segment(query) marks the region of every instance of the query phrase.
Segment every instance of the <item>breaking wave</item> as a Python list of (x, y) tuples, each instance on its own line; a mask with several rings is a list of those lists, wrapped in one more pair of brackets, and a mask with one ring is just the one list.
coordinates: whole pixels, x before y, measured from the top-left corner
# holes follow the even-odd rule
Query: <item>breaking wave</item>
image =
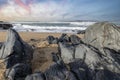
[(45, 22), (47, 23), (43, 22), (38, 22), (40, 23), (36, 22), (32, 23), (34, 22), (23, 22), (21, 23), (14, 23), (13, 25), (14, 27), (12, 28), (18, 31), (26, 31), (41, 32), (48, 32), (61, 33), (61, 32), (64, 33), (77, 33), (79, 31), (83, 31), (84, 30), (89, 26), (95, 23), (96, 22)]

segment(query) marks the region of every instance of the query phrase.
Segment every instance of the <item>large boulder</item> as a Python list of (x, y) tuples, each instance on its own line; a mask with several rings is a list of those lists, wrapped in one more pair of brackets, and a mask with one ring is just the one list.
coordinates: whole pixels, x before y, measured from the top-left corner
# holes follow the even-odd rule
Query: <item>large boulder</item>
[(97, 48), (105, 55), (104, 50), (103, 52), (103, 47), (107, 47), (111, 49), (117, 50), (117, 52), (120, 48), (120, 28), (118, 27), (114, 24), (106, 22), (98, 22), (100, 23), (95, 23), (95, 24), (90, 26), (86, 29), (85, 36), (83, 41), (88, 44), (89, 44)]
[(31, 60), (33, 56), (33, 50), (31, 46), (26, 43), (21, 39), (19, 35), (15, 30), (11, 29), (9, 29), (8, 32), (7, 38), (5, 44), (4, 42), (0, 50), (0, 58), (7, 60), (6, 61), (7, 68), (8, 67), (10, 67), (17, 63), (21, 63), (21, 62), (25, 63), (29, 63)]

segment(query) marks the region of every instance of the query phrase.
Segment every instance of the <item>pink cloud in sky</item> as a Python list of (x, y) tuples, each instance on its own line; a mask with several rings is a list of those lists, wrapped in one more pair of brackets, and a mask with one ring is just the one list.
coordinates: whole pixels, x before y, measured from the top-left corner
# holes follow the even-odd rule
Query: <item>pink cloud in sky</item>
[(66, 5), (66, 0), (64, 0), (59, 3), (57, 3), (51, 0), (52, 1), (48, 0), (47, 2), (33, 2), (36, 0), (8, 0), (8, 3), (1, 7), (0, 8), (0, 16), (1, 18), (1, 14), (5, 17), (22, 18), (23, 21), (24, 17), (26, 20), (28, 17), (28, 21), (29, 19), (44, 20), (51, 20), (49, 21), (54, 20), (62, 19), (64, 17), (62, 17), (66, 12), (67, 14), (68, 9), (70, 9), (70, 6), (66, 6), (65, 3)]

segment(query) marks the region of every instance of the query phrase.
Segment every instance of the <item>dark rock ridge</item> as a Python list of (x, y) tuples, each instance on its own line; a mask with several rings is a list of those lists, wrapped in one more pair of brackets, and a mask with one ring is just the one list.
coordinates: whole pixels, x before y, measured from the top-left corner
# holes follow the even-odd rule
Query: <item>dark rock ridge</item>
[(19, 63), (23, 63), (21, 62), (25, 63), (29, 63), (31, 61), (33, 53), (33, 50), (31, 46), (30, 46), (22, 40), (16, 31), (12, 29), (10, 29), (8, 30), (8, 34), (5, 44), (4, 42), (0, 50), (0, 58), (2, 58), (6, 59), (6, 66), (7, 68), (12, 67), (14, 64)]
[(24, 80), (24, 79), (27, 75), (32, 73), (31, 65), (31, 61), (33, 57), (33, 51), (32, 47), (22, 40), (17, 32), (13, 29), (9, 29), (8, 32), (8, 33), (7, 37), (6, 42), (2, 43), (0, 51), (0, 58), (5, 60), (6, 69), (5, 74), (6, 72), (5, 77), (9, 80)]
[(12, 24), (5, 22), (0, 21), (0, 28), (4, 29), (8, 29), (13, 27)]
[(51, 44), (57, 44), (58, 42), (58, 38), (56, 38), (52, 36), (48, 36), (47, 39), (48, 43)]
[(76, 45), (80, 43), (82, 43), (81, 37), (80, 39), (78, 36), (74, 35), (67, 36), (69, 35), (63, 33), (58, 39), (58, 37), (56, 38), (53, 36), (49, 36), (48, 35), (47, 40), (49, 44), (58, 44), (59, 42), (66, 43), (70, 42), (74, 45)]
[(89, 44), (97, 48), (105, 55), (106, 55), (103, 50), (103, 47), (109, 47), (107, 48), (113, 49), (118, 51), (120, 48), (120, 28), (118, 27), (114, 24), (106, 22), (101, 22), (99, 23), (95, 23), (95, 24), (90, 26), (86, 29), (85, 36), (83, 41), (88, 44)]

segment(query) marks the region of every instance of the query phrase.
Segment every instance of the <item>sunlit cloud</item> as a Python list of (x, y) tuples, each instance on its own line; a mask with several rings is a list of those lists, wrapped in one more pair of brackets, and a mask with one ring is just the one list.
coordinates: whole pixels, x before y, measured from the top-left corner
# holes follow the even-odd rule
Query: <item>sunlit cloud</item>
[(57, 3), (53, 1), (44, 2), (40, 3), (36, 3), (32, 2), (34, 0), (29, 0), (29, 2), (25, 3), (24, 1), (20, 0), (12, 0), (14, 1), (8, 0), (8, 2), (5, 7), (2, 6), (1, 10), (0, 15), (2, 14), (3, 16), (8, 17), (8, 16), (11, 17), (17, 17), (15, 18), (19, 17), (23, 18), (26, 17), (24, 18), (28, 17), (28, 19), (30, 18), (34, 18), (32, 19), (36, 18), (38, 20), (42, 20), (40, 19), (45, 20), (49, 20), (47, 21), (52, 20), (58, 20), (63, 19), (63, 16), (66, 12), (67, 14), (70, 8), (70, 6), (68, 6), (64, 5), (61, 1), (61, 3)]

